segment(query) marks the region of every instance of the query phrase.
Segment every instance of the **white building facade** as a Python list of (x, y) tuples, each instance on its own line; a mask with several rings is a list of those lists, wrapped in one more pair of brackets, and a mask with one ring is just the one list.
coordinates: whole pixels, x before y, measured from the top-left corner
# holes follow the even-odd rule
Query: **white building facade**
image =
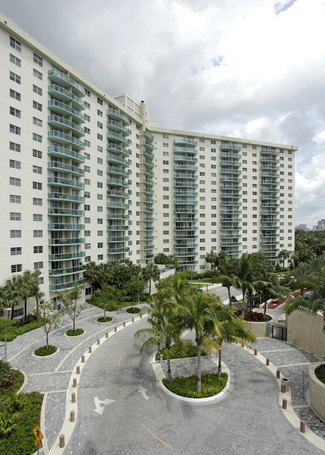
[(41, 269), (40, 285), (47, 298), (54, 297), (57, 291), (71, 288), (74, 283), (84, 283), (83, 272), (88, 262), (102, 263), (128, 260), (145, 266), (160, 252), (177, 256), (181, 270), (206, 270), (205, 255), (211, 251), (226, 251), (235, 258), (244, 253), (261, 251), (273, 262), (281, 249), (294, 250), (294, 157), (295, 147), (184, 131), (167, 130), (150, 121), (144, 103), (136, 103), (126, 95), (114, 98), (97, 87), (0, 14), (1, 104), (0, 142), (1, 146), (0, 197), (2, 212), (0, 246), (1, 251), (0, 286), (9, 277), (27, 270)]

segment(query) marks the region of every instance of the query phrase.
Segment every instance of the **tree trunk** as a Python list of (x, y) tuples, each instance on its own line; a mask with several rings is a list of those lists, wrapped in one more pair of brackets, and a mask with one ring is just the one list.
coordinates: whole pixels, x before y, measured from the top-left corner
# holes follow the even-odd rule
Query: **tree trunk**
[(198, 375), (197, 386), (197, 390), (198, 392), (202, 392), (202, 387), (201, 370), (201, 342), (198, 338), (196, 341), (197, 342), (198, 358)]
[(267, 298), (265, 298), (264, 305), (264, 322), (266, 318), (267, 304)]
[(26, 319), (27, 315), (27, 299), (25, 296), (24, 301), (24, 319)]
[(11, 312), (10, 319), (13, 320), (13, 314), (15, 305), (14, 302), (11, 306)]
[(173, 382), (172, 374), (171, 371), (170, 354), (170, 344), (168, 343), (164, 346), (166, 346), (167, 354), (167, 378), (169, 382)]
[(106, 317), (106, 303), (103, 303), (104, 317), (104, 321)]
[(227, 287), (228, 291), (229, 305), (230, 306), (232, 306), (231, 298), (231, 294), (230, 287), (231, 286)]
[(220, 378), (222, 369), (221, 358), (222, 358), (221, 347), (220, 348), (218, 352), (218, 370), (217, 374), (218, 378)]
[(46, 334), (46, 347), (48, 351), (48, 339), (49, 335), (47, 331)]
[(151, 295), (151, 277), (149, 280), (149, 295)]

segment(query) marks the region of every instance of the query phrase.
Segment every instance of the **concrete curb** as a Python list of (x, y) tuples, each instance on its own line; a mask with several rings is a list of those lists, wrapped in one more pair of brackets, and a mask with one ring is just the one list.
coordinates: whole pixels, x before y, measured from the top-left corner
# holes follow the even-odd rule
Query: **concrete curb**
[[(278, 370), (276, 366), (272, 364), (269, 360), (255, 350), (246, 347), (242, 347), (253, 355), (268, 369), (275, 379), (278, 385), (279, 389), (279, 405), (284, 415), (294, 428), (311, 443), (321, 450), (325, 452), (325, 440), (324, 440), (318, 436), (304, 424), (304, 423), (296, 414), (292, 405), (291, 398), (291, 392), (290, 387), (287, 392), (281, 392), (281, 382), (284, 377), (281, 372), (277, 379), (277, 372)], [(287, 400), (286, 401), (286, 409), (283, 408), (283, 399)], [(301, 427), (302, 422), (305, 430), (304, 432), (301, 431), (302, 425)]]
[[(132, 319), (127, 321), (122, 321), (119, 326), (110, 327), (111, 331), (107, 331), (109, 337), (106, 337), (106, 334), (97, 340), (83, 355), (75, 365), (72, 372), (66, 392), (66, 399), (65, 414), (62, 426), (58, 436), (50, 450), (46, 451), (44, 446), (44, 454), (49, 455), (62, 455), (68, 444), (73, 434), (77, 422), (78, 410), (78, 399), (77, 401), (79, 380), (81, 376), (83, 368), (89, 358), (101, 345), (105, 341), (110, 339), (115, 334), (119, 332), (123, 329), (148, 316), (148, 313), (137, 317), (133, 317), (134, 323)], [(64, 446), (60, 447), (61, 435), (64, 434)], [(74, 412), (74, 417), (73, 421), (70, 420), (71, 412)], [(72, 400), (72, 393), (74, 393), (75, 401)], [(44, 439), (46, 435), (44, 431)], [(83, 358), (85, 362), (82, 362)], [(43, 405), (42, 407), (42, 413), (43, 411)]]

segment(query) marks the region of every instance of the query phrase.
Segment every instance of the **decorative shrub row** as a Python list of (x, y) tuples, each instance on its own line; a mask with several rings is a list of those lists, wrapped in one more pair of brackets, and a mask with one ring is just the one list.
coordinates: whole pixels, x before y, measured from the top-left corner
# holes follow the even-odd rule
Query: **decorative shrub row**
[[(43, 321), (37, 321), (33, 322), (27, 323), (21, 326), (15, 325), (16, 326), (11, 326), (7, 328), (7, 340), (8, 342), (13, 340), (14, 339), (18, 336), (28, 332), (35, 329), (39, 328), (43, 325)], [(4, 331), (0, 333), (0, 341), (4, 341), (5, 340), (5, 336)]]
[[(177, 346), (175, 344), (171, 346), (170, 351), (170, 359), (176, 359), (181, 358), (194, 357), (198, 355), (197, 348), (197, 346), (188, 344), (185, 344), (181, 346)], [(165, 347), (161, 349), (162, 356), (163, 354), (163, 359), (166, 360), (167, 358), (167, 351)], [(201, 355), (203, 356), (207, 355), (207, 353), (203, 348), (201, 351)], [(157, 353), (155, 357), (155, 360), (160, 360), (160, 357), (158, 353)]]
[(137, 307), (130, 307), (126, 309), (126, 312), (134, 314), (136, 313), (140, 313), (141, 310)]
[(73, 329), (68, 330), (66, 333), (67, 336), (78, 336), (83, 334), (84, 333), (84, 329), (81, 328), (77, 328), (77, 330), (76, 328), (74, 332)]
[(105, 317), (101, 317), (97, 319), (97, 322), (108, 322), (112, 321), (112, 317), (107, 317), (103, 318)]
[(222, 373), (219, 379), (217, 374), (211, 373), (207, 373), (201, 375), (202, 385), (202, 392), (197, 392), (197, 375), (195, 374), (185, 377), (178, 377), (174, 379), (174, 382), (170, 382), (166, 379), (163, 379), (163, 384), (172, 392), (176, 394), (184, 397), (193, 398), (205, 398), (210, 397), (216, 395), (222, 391), (226, 385), (228, 377), (227, 373)]
[(35, 350), (34, 353), (37, 356), (47, 356), (52, 354), (56, 352), (57, 351), (57, 347), (52, 345), (48, 345), (48, 350), (46, 346), (41, 347)]

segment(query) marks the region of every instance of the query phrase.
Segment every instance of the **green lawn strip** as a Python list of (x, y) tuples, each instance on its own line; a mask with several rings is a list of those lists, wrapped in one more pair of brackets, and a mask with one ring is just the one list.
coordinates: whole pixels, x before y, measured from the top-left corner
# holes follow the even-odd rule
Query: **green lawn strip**
[(53, 354), (57, 351), (57, 347), (52, 345), (48, 345), (48, 348), (45, 346), (39, 348), (34, 351), (34, 354), (37, 356), (47, 356)]
[[(34, 321), (36, 322), (31, 322), (19, 327), (12, 326), (7, 328), (7, 340), (8, 342), (13, 340), (14, 339), (18, 336), (28, 332), (32, 330), (34, 330), (40, 327), (42, 327), (43, 323), (42, 321)], [(4, 341), (5, 339), (5, 335), (3, 330), (0, 334), (0, 341)]]
[(179, 377), (175, 378), (173, 382), (169, 382), (167, 379), (163, 379), (163, 384), (172, 392), (176, 394), (184, 397), (193, 398), (205, 398), (210, 397), (216, 395), (222, 391), (226, 385), (228, 377), (227, 373), (221, 373), (220, 379), (217, 374), (211, 373), (207, 373), (201, 375), (202, 383), (202, 392), (197, 392), (197, 376), (196, 374), (185, 377)]
[[(175, 359), (191, 357), (196, 357), (197, 355), (197, 346), (189, 345), (191, 344), (186, 344), (186, 345), (181, 348), (180, 348), (176, 345), (172, 345), (170, 349), (170, 359)], [(161, 349), (162, 356), (163, 354), (163, 359), (166, 360), (167, 358), (167, 351), (165, 347)], [(201, 353), (202, 356), (207, 355), (207, 352), (203, 349), (202, 348)], [(160, 357), (158, 353), (157, 353), (155, 357), (155, 361), (160, 360)]]

